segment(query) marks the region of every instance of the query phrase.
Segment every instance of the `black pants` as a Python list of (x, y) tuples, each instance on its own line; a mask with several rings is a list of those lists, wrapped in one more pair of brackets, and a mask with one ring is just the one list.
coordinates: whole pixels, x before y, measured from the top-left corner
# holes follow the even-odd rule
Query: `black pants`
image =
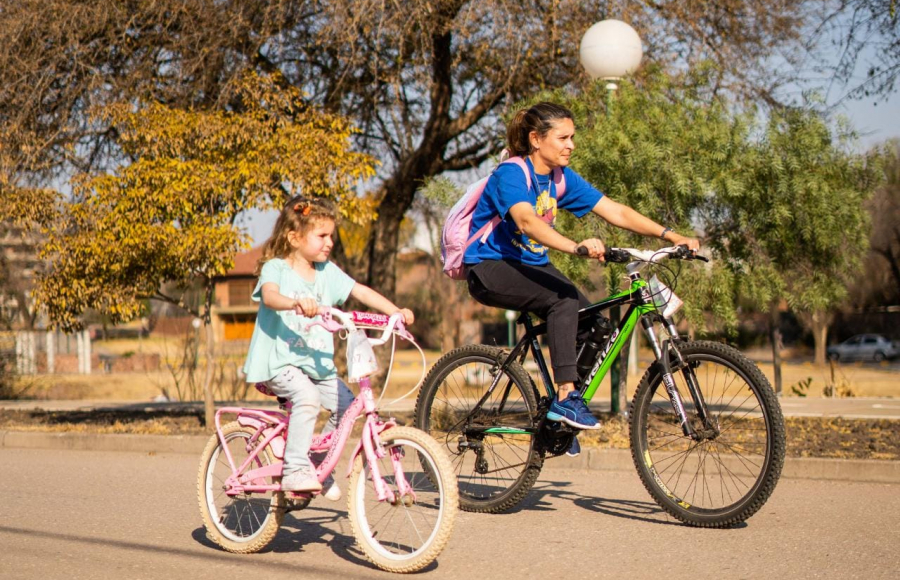
[(549, 347), (555, 383), (578, 382), (576, 363), (576, 339), (578, 332), (578, 310), (589, 305), (589, 301), (575, 286), (572, 282), (551, 264), (544, 266), (534, 266), (511, 261), (488, 260), (467, 267), (467, 281), (470, 294), (480, 303), (489, 306), (534, 313), (547, 321)]

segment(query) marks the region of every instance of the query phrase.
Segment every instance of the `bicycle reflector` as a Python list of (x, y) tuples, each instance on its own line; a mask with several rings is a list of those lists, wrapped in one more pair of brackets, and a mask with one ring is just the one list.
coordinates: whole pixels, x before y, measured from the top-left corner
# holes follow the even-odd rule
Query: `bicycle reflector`
[(683, 305), (683, 301), (667, 286), (659, 280), (655, 274), (649, 280), (649, 287), (652, 299), (655, 306), (662, 311), (662, 315), (667, 318), (673, 316)]

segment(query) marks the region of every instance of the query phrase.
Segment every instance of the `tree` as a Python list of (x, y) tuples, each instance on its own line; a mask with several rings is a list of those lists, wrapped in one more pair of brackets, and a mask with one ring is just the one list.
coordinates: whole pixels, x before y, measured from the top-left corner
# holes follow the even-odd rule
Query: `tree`
[(848, 285), (859, 270), (867, 247), (869, 226), (864, 204), (878, 182), (878, 156), (853, 154), (849, 148), (853, 134), (841, 128), (834, 132), (824, 117), (811, 107), (773, 111), (761, 139), (746, 160), (745, 187), (741, 194), (722, 200), (714, 233), (731, 255), (742, 294), (763, 308), (774, 309), (784, 299), (814, 333), (816, 363), (824, 364), (827, 333), (831, 312), (846, 297)]
[[(602, 83), (597, 83), (569, 102), (577, 118), (576, 148), (572, 167), (609, 197), (683, 233), (697, 232), (703, 237), (708, 237), (705, 222), (709, 217), (709, 200), (716, 196), (727, 196), (743, 189), (739, 169), (747, 143), (747, 118), (730, 113), (728, 101), (714, 95), (715, 84), (711, 69), (702, 67), (685, 76), (674, 77), (652, 67), (632, 83), (623, 83), (614, 96), (606, 94)], [(685, 298), (686, 313), (696, 327), (704, 328), (703, 312), (712, 310), (720, 327), (733, 328), (736, 324), (732, 275), (725, 262), (715, 261), (709, 270), (696, 265), (667, 264), (673, 273), (678, 273), (677, 292)], [(599, 235), (608, 246), (642, 247), (663, 245), (610, 226), (594, 216), (579, 220), (563, 212), (560, 227), (576, 240)], [(553, 262), (579, 282), (586, 279), (588, 264), (584, 259), (556, 254)], [(610, 265), (606, 270), (607, 287), (614, 291), (620, 287), (624, 272), (621, 266)], [(597, 103), (607, 102), (606, 111), (596, 111)]]
[[(714, 255), (712, 269), (672, 266), (688, 275), (679, 277), (678, 293), (684, 296), (689, 320), (701, 327), (703, 310), (712, 310), (716, 324), (729, 328), (736, 324), (735, 305), (743, 301), (775, 313), (782, 299), (809, 324), (815, 335), (817, 360), (823, 361), (829, 312), (841, 302), (866, 250), (868, 225), (863, 205), (878, 180), (878, 155), (859, 156), (849, 151), (851, 133), (840, 129), (835, 135), (826, 118), (811, 108), (773, 110), (763, 130), (755, 128), (752, 112), (745, 114), (723, 95), (716, 95), (714, 80), (700, 68), (679, 78), (652, 69), (633, 83), (623, 83), (602, 114), (593, 112), (604, 97), (600, 83), (569, 100), (579, 126), (573, 167), (608, 195), (683, 233), (694, 229)], [(599, 234), (610, 245), (644, 246), (647, 242), (591, 219), (573, 220), (563, 214), (560, 227), (575, 240)], [(575, 279), (584, 279), (586, 262), (569, 256), (556, 256), (553, 260)], [(622, 270), (610, 266), (607, 277), (609, 288), (617, 288)]]
[(771, 87), (779, 82), (765, 64), (772, 51), (798, 47), (805, 2), (730, 0), (707, 3), (692, 0), (615, 4), (600, 1), (414, 0), (399, 6), (371, 0), (263, 0), (255, 2), (196, 0), (158, 0), (152, 3), (114, 0), (22, 0), (0, 10), (0, 122), (15, 138), (8, 143), (35, 143), (27, 162), (16, 166), (43, 176), (72, 167), (82, 170), (104, 166), (115, 152), (116, 133), (109, 125), (89, 121), (84, 112), (92, 105), (141, 99), (175, 108), (203, 110), (226, 109), (232, 101), (234, 80), (246, 69), (282, 73), (286, 83), (301, 89), (329, 112), (345, 115), (362, 129), (354, 142), (382, 162), (370, 189), (379, 207), (367, 244), (367, 282), (390, 297), (394, 292), (398, 228), (424, 179), (446, 172), (476, 167), (502, 148), (498, 119), (517, 100), (540, 89), (573, 85), (584, 79), (576, 57), (580, 38), (590, 24), (605, 17), (621, 17), (642, 31), (650, 60), (683, 67), (708, 58), (719, 63), (716, 89), (773, 100)]
[[(848, 94), (852, 99), (870, 96), (888, 97), (894, 90), (900, 70), (900, 31), (897, 0), (835, 0), (828, 3), (824, 18), (815, 28), (809, 42), (812, 49), (821, 44), (830, 44), (837, 48), (836, 52), (840, 55), (836, 63), (826, 62), (820, 65), (830, 70), (836, 80), (846, 85), (852, 85)], [(865, 79), (857, 83), (855, 72), (860, 63), (865, 67)]]
[[(884, 182), (874, 195), (871, 204), (872, 228), (871, 250), (880, 258), (876, 266), (883, 272), (885, 264), (890, 275), (881, 286), (881, 299), (884, 304), (900, 304), (900, 140), (895, 139), (886, 145)], [(878, 288), (876, 280), (873, 285)]]
[[(348, 217), (359, 220), (368, 218), (353, 191), (358, 180), (372, 177), (371, 160), (365, 155), (349, 151), (351, 128), (344, 119), (305, 105), (296, 89), (282, 88), (277, 75), (260, 77), (252, 74), (241, 80), (235, 94), (238, 110), (205, 112), (176, 109), (155, 103), (116, 104), (105, 107), (99, 115), (115, 129), (118, 144), (130, 161), (111, 174), (80, 174), (74, 181), (74, 200), (62, 203), (62, 210), (44, 227), (47, 238), (42, 254), (52, 266), (40, 279), (36, 295), (54, 323), (65, 328), (78, 327), (85, 309), (95, 309), (115, 324), (140, 316), (145, 298), (153, 298), (181, 305), (200, 318), (207, 329), (207, 361), (205, 387), (207, 425), (213, 420), (212, 383), (214, 344), (210, 320), (215, 278), (233, 267), (233, 255), (249, 246), (246, 236), (234, 223), (239, 213), (251, 207), (276, 206), (295, 193), (334, 198)], [(185, 303), (184, 292), (197, 283), (204, 289), (199, 304)], [(162, 289), (165, 282), (176, 283), (177, 292), (171, 295)]]

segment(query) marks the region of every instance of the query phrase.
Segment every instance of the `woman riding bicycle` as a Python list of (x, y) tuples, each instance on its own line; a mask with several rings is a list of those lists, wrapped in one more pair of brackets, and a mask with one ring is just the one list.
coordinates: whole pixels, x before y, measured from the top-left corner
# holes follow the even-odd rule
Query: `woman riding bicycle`
[[(464, 258), (469, 293), (479, 302), (489, 306), (534, 313), (547, 321), (550, 356), (558, 397), (550, 406), (547, 420), (564, 422), (578, 429), (594, 429), (600, 426), (574, 386), (579, 379), (576, 367), (576, 342), (578, 330), (578, 310), (591, 304), (573, 283), (549, 262), (547, 248), (574, 254), (579, 246), (586, 248), (589, 257), (604, 261), (605, 246), (601, 240), (592, 238), (576, 242), (557, 232), (553, 226), (558, 207), (581, 217), (591, 211), (613, 225), (649, 237), (658, 237), (674, 245), (687, 245), (692, 251), (700, 248), (699, 240), (683, 236), (604, 195), (567, 166), (575, 146), (573, 141), (575, 130), (572, 112), (558, 104), (543, 102), (518, 112), (508, 127), (507, 146), (510, 155), (524, 158), (530, 175), (530, 188), (522, 170), (514, 164), (501, 164), (488, 180), (472, 218), (470, 236), (497, 215), (503, 219), (488, 236), (468, 246)], [(561, 177), (565, 184), (565, 194), (558, 200), (557, 187)], [(579, 451), (577, 439), (568, 453), (575, 455)]]

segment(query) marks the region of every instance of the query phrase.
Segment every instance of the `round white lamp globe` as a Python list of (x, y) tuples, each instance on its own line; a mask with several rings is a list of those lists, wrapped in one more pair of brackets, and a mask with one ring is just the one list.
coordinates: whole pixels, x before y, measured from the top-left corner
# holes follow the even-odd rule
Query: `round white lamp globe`
[(580, 61), (590, 76), (595, 79), (613, 80), (618, 79), (636, 70), (640, 64), (643, 53), (641, 39), (635, 30), (628, 24), (618, 20), (610, 19), (596, 23), (585, 32), (580, 45)]

